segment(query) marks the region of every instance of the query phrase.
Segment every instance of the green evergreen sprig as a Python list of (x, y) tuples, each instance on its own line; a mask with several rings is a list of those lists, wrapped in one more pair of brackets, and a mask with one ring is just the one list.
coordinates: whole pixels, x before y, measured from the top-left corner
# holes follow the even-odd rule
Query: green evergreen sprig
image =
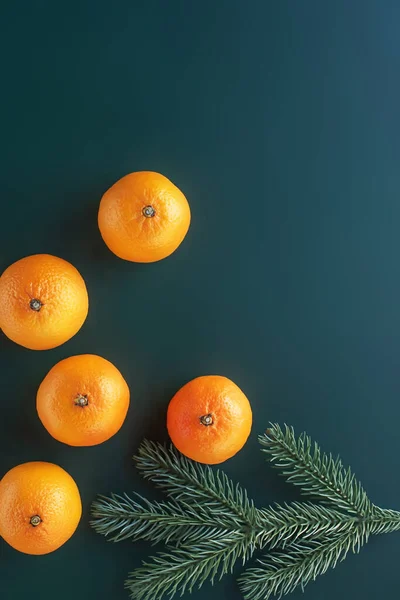
[(338, 562), (344, 560), (350, 550), (357, 553), (368, 538), (368, 531), (359, 531), (359, 526), (355, 522), (347, 531), (337, 535), (322, 537), (321, 539), (294, 546), (289, 552), (273, 552), (264, 559), (259, 561), (260, 567), (247, 570), (238, 581), (245, 600), (266, 600), (272, 596), (281, 597), (295, 590), (298, 585), (304, 590), (305, 586), (319, 575), (323, 574), (330, 568), (334, 568)]
[(256, 512), (253, 501), (249, 500), (247, 493), (239, 484), (235, 484), (220, 470), (215, 471), (208, 467), (195, 462), (180, 454), (171, 444), (168, 448), (158, 443), (145, 440), (139, 448), (138, 453), (134, 460), (139, 471), (144, 478), (152, 482), (172, 498), (181, 503), (194, 503), (219, 514), (227, 516), (238, 524), (244, 524), (250, 526), (254, 523)]
[(174, 548), (169, 548), (167, 552), (160, 553), (152, 558), (152, 562), (145, 562), (142, 567), (132, 572), (126, 582), (126, 586), (135, 600), (159, 600), (167, 595), (171, 597), (177, 593), (182, 594), (186, 591), (190, 592), (196, 587), (201, 587), (206, 580), (213, 582), (233, 570), (234, 566), (239, 559), (245, 562), (251, 557), (252, 549), (248, 538), (244, 533), (233, 530), (229, 531), (216, 533), (212, 538)]
[(191, 504), (173, 501), (165, 502), (151, 502), (135, 493), (132, 498), (125, 494), (123, 496), (113, 495), (109, 498), (101, 496), (92, 504), (92, 513), (95, 518), (91, 523), (97, 532), (106, 536), (110, 541), (119, 542), (129, 538), (133, 541), (146, 540), (154, 544), (162, 541), (168, 544), (172, 542), (176, 545), (214, 536), (227, 531), (246, 531), (245, 527), (236, 526), (234, 515), (225, 512), (216, 512), (210, 519), (210, 511), (202, 505)]
[(238, 560), (245, 564), (257, 550), (268, 548), (268, 553), (255, 566), (246, 570), (238, 581), (245, 600), (267, 600), (272, 596), (282, 597), (299, 586), (303, 588), (319, 575), (334, 567), (351, 552), (358, 552), (372, 534), (388, 533), (400, 529), (400, 513), (374, 506), (350, 469), (344, 468), (339, 458), (326, 454), (304, 433), (297, 438), (292, 428), (274, 424), (259, 440), (270, 461), (292, 483), (299, 487), (302, 493), (312, 497), (317, 502), (297, 502), (258, 509), (243, 488), (233, 482), (222, 472), (194, 462), (181, 455), (174, 447), (167, 447), (145, 440), (134, 459), (142, 476), (151, 481), (170, 497), (166, 502), (150, 501), (136, 494), (98, 498), (92, 505), (92, 527), (111, 541), (140, 540), (166, 544), (166, 550), (159, 553), (130, 574), (126, 586), (135, 600), (157, 600), (200, 587), (208, 580), (213, 581), (232, 571)]
[(293, 428), (286, 426), (282, 430), (279, 425), (275, 424), (263, 435), (259, 437), (259, 442), (263, 447), (263, 451), (269, 455), (269, 460), (289, 482), (300, 487), (303, 494), (311, 496), (324, 503), (336, 506), (348, 512), (353, 513), (362, 517), (372, 512), (373, 507), (361, 485), (357, 480), (350, 468), (345, 469), (339, 457), (335, 458), (330, 454), (323, 453), (317, 443), (313, 443), (310, 437), (303, 432), (297, 439)]

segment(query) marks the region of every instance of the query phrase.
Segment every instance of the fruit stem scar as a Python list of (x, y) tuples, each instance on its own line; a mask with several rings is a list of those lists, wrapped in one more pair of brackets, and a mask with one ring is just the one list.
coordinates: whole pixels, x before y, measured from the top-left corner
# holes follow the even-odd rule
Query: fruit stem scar
[(78, 394), (74, 400), (74, 404), (81, 407), (84, 407), (88, 405), (88, 399), (86, 395)]
[(38, 312), (40, 311), (43, 305), (43, 304), (39, 299), (33, 298), (30, 301), (29, 305), (32, 310)]
[(39, 515), (35, 515), (30, 518), (30, 523), (33, 527), (37, 527), (42, 521), (41, 517)]
[(142, 209), (142, 213), (144, 217), (149, 218), (154, 217), (156, 213), (155, 209), (151, 205), (147, 205)]
[(214, 421), (213, 420), (212, 414), (208, 414), (200, 417), (200, 423), (205, 426), (209, 426), (213, 424)]

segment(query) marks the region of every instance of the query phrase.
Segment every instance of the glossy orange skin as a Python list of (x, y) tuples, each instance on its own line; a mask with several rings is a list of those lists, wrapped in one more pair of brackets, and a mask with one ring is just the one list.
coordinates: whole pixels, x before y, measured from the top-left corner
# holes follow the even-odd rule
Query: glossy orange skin
[[(29, 462), (13, 468), (6, 474), (0, 482), (0, 533), (6, 542), (18, 551), (28, 554), (40, 555), (47, 554), (56, 550), (66, 542), (74, 533), (80, 521), (82, 512), (81, 500), (78, 488), (71, 476), (59, 466), (44, 462)], [(40, 524), (35, 527), (30, 523), (30, 519), (35, 516), (39, 516), (41, 520)]]
[[(0, 277), (0, 327), (8, 338), (27, 348), (37, 350), (51, 349), (64, 343), (76, 334), (82, 326), (88, 314), (88, 296), (85, 282), (75, 267), (63, 259), (50, 255), (40, 254), (24, 258), (9, 266)], [(30, 303), (35, 298), (43, 304), (37, 312), (31, 308)]]
[[(173, 443), (182, 454), (198, 462), (208, 464), (218, 464), (234, 456), (244, 445), (250, 433), (252, 424), (252, 413), (249, 401), (245, 395), (235, 383), (225, 377), (215, 375), (199, 377), (191, 381), (182, 387), (172, 399), (169, 405), (167, 415), (167, 428)], [(209, 415), (212, 419), (212, 424), (206, 425), (201, 422), (201, 418)]]
[[(111, 251), (119, 257), (129, 261), (145, 263), (158, 261), (165, 258), (174, 252), (182, 242), (186, 235), (190, 225), (191, 215), (189, 205), (184, 195), (169, 179), (158, 173), (146, 171), (128, 174), (115, 183), (102, 197), (98, 215), (98, 224), (103, 239)], [(152, 217), (145, 217), (142, 210), (147, 206), (151, 206), (156, 214)]]
[[(39, 417), (44, 426), (55, 439), (71, 446), (91, 446), (99, 444), (109, 439), (119, 431), (126, 417), (130, 402), (130, 393), (128, 385), (119, 371), (113, 364), (100, 356), (92, 355), (76, 355), (63, 360), (56, 364), (49, 372), (40, 385), (37, 395), (37, 409)], [(87, 401), (87, 406), (81, 406), (76, 403), (78, 396), (86, 397)]]

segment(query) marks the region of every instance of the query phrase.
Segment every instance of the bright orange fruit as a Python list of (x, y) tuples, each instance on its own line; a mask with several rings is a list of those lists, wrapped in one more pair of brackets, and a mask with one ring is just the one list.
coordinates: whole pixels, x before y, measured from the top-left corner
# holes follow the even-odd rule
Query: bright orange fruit
[(88, 296), (84, 280), (75, 267), (63, 259), (44, 254), (38, 254), (21, 259), (7, 268), (0, 277), (0, 327), (8, 338), (25, 347), (36, 350), (50, 349), (63, 344), (77, 333), (85, 321), (88, 311)]
[(119, 431), (125, 419), (130, 404), (130, 393), (128, 385), (119, 371), (113, 364), (100, 356), (92, 355), (78, 355), (62, 360), (51, 369), (40, 385), (37, 395), (37, 409), (40, 420), (51, 435), (59, 441), (72, 446), (93, 446), (106, 441)]
[(82, 507), (78, 487), (70, 475), (59, 466), (44, 462), (29, 462), (15, 467), (8, 472), (0, 482), (0, 534), (9, 545), (21, 552), (28, 554), (40, 555), (52, 552), (64, 544), (74, 533), (79, 523), (82, 512)]
[(146, 263), (158, 261), (172, 254), (178, 247), (184, 239), (189, 228), (191, 216), (189, 205), (183, 193), (168, 179), (159, 173), (144, 171), (129, 174), (118, 181), (104, 194), (101, 200), (98, 216), (99, 228), (103, 239), (111, 251), (121, 258), (129, 261)]
[(215, 464), (220, 463), (234, 456), (244, 445), (250, 433), (252, 424), (252, 413), (249, 401), (245, 395), (237, 385), (226, 377), (218, 376), (203, 376), (195, 379), (183, 386), (172, 399), (169, 405), (167, 415), (167, 426), (172, 442), (181, 453), (198, 462), (209, 464)]

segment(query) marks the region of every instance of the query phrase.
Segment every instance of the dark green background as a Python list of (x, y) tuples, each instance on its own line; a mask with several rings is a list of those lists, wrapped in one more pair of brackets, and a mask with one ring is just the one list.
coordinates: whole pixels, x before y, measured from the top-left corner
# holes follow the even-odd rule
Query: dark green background
[[(307, 431), (353, 466), (376, 504), (400, 507), (399, 449), (400, 285), (400, 168), (400, 6), (397, 0), (273, 1), (206, 0), (39, 2), (2, 2), (0, 39), (1, 69), (0, 269), (28, 254), (50, 252), (74, 263), (86, 279), (91, 302), (88, 320), (78, 336), (53, 352), (31, 352), (0, 338), (1, 372), (0, 475), (23, 461), (42, 460), (57, 462), (72, 474), (81, 488), (85, 513), (77, 534), (60, 551), (43, 558), (25, 556), (0, 543), (0, 598), (7, 600), (122, 600), (128, 597), (122, 586), (126, 574), (152, 551), (146, 544), (110, 545), (88, 528), (89, 506), (96, 494), (135, 490), (153, 496), (154, 490), (139, 479), (130, 459), (144, 436), (165, 440), (165, 411), (172, 394), (194, 375), (223, 373), (239, 384), (251, 400), (255, 421), (252, 436), (243, 451), (223, 467), (246, 487), (259, 504), (298, 497), (265, 465), (256, 438), (272, 419)], [(35, 391), (47, 371), (61, 358), (84, 352), (103, 354), (120, 368), (131, 386), (132, 404), (126, 424), (116, 437), (100, 447), (77, 450), (57, 443), (45, 431), (35, 415)], [(120, 176), (141, 168), (161, 171), (185, 192), (192, 207), (192, 229), (179, 251), (168, 259), (150, 266), (120, 261), (106, 249), (97, 230), (96, 213), (101, 194)], [(400, 535), (375, 538), (365, 550), (307, 588), (306, 599), (375, 600), (384, 588), (386, 598), (398, 598)], [(227, 577), (215, 587), (205, 586), (193, 598), (240, 600), (234, 578)]]

